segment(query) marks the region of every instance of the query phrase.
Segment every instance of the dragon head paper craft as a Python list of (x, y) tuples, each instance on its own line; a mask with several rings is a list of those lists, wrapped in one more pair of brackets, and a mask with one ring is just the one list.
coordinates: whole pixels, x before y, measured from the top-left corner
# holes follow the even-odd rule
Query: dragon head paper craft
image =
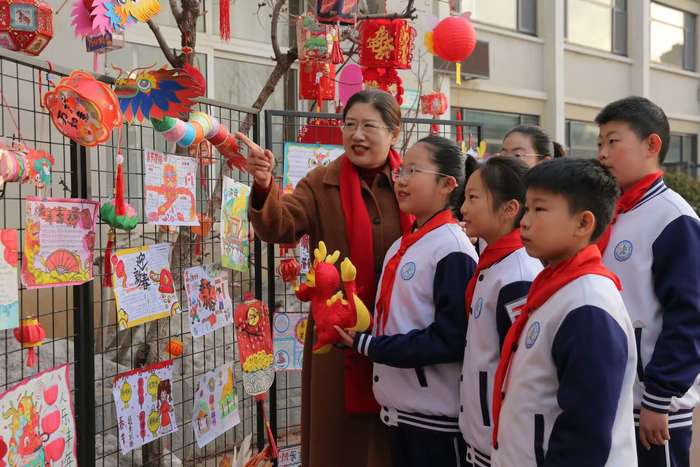
[[(295, 290), (295, 294), (300, 301), (311, 302), (311, 312), (314, 320), (316, 340), (313, 347), (314, 353), (323, 353), (329, 350), (332, 344), (338, 343), (342, 340), (333, 326), (338, 326), (342, 329), (359, 332), (365, 331), (371, 327), (371, 316), (366, 306), (357, 295), (355, 286), (356, 268), (348, 258), (344, 259), (340, 266), (340, 274), (335, 265), (340, 255), (339, 250), (328, 256), (325, 243), (321, 241), (314, 251), (315, 258), (312, 269), (307, 273), (305, 283)], [(345, 294), (339, 290), (341, 278)]]

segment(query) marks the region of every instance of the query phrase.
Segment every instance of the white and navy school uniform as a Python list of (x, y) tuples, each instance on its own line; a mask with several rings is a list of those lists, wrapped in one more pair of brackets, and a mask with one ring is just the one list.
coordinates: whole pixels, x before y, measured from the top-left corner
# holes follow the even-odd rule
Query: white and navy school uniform
[[(459, 383), (467, 323), (464, 305), (464, 290), (476, 267), (477, 255), (469, 240), (457, 224), (445, 224), (427, 233), (408, 249), (400, 261), (392, 291), (390, 308), (383, 335), (377, 335), (378, 324), (375, 320), (373, 335), (359, 333), (355, 339), (354, 348), (374, 360), (373, 379), (373, 392), (381, 408), (380, 419), (392, 429), (392, 456), (396, 465), (464, 465), (465, 451), (458, 424), (459, 402)], [(391, 246), (386, 255), (384, 265), (396, 254), (400, 246), (400, 238)]]
[(481, 271), (475, 285), (469, 318), (463, 364), (462, 368), (459, 425), (467, 447), (467, 461), (477, 467), (490, 467), (492, 425), (491, 421), (493, 384), (503, 342), (508, 331), (517, 314), (516, 308), (524, 304), (532, 281), (543, 268), (540, 261), (529, 256), (524, 247), (515, 251), (490, 267)]
[(637, 461), (633, 419), (629, 416), (633, 403), (632, 390), (635, 378), (636, 356), (633, 328), (620, 294), (611, 279), (598, 275), (588, 274), (571, 281), (555, 293), (541, 306), (532, 312), (512, 356), (501, 409), (497, 445), (492, 451), (492, 467), (559, 467), (596, 466), (625, 467), (634, 466)]
[(622, 295), (633, 324), (639, 356), (634, 394), (634, 418), (638, 427), (640, 406), (659, 413), (668, 413), (671, 439), (665, 446), (653, 446), (651, 450), (639, 449), (639, 466), (689, 466), (689, 453), (693, 409), (698, 403), (697, 379), (700, 372), (700, 223), (696, 214), (687, 202), (659, 179), (632, 209), (620, 214), (612, 228), (611, 237), (603, 257), (606, 267), (618, 276), (623, 286)]

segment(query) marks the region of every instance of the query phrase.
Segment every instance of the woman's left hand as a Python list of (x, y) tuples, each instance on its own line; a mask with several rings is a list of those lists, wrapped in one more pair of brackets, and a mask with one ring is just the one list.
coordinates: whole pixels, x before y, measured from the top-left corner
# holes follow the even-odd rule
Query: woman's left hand
[(351, 348), (353, 347), (354, 339), (356, 332), (354, 331), (346, 331), (338, 326), (334, 326), (341, 338), (341, 342), (347, 346)]

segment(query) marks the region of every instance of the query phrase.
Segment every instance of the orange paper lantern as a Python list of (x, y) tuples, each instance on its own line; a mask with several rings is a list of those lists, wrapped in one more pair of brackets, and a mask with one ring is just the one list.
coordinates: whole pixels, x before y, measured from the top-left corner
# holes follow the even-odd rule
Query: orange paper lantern
[(180, 357), (183, 353), (184, 345), (181, 340), (176, 338), (172, 338), (167, 342), (165, 352), (171, 357), (176, 357), (174, 358)]
[(36, 348), (42, 345), (46, 335), (45, 331), (37, 319), (33, 318), (24, 319), (20, 322), (20, 326), (13, 331), (15, 337), (21, 344), (23, 349), (28, 349), (28, 352), (25, 366), (32, 367), (36, 366), (37, 361)]

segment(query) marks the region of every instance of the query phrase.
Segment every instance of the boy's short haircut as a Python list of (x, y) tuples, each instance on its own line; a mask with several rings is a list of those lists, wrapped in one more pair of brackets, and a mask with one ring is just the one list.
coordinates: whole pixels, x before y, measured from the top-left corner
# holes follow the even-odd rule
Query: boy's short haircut
[(563, 196), (567, 199), (570, 211), (572, 215), (588, 210), (592, 212), (595, 217), (596, 225), (590, 241), (595, 242), (606, 229), (612, 218), (620, 191), (615, 180), (607, 169), (595, 160), (590, 160), (566, 158), (559, 158), (542, 162), (529, 170), (525, 178), (526, 187), (539, 189)]
[(596, 117), (595, 121), (598, 126), (615, 121), (627, 123), (631, 130), (633, 130), (640, 139), (644, 139), (654, 133), (660, 137), (662, 144), (659, 154), (659, 164), (663, 163), (669, 148), (670, 142), (670, 126), (666, 115), (660, 107), (647, 98), (635, 96), (631, 96), (610, 103), (604, 107)]

